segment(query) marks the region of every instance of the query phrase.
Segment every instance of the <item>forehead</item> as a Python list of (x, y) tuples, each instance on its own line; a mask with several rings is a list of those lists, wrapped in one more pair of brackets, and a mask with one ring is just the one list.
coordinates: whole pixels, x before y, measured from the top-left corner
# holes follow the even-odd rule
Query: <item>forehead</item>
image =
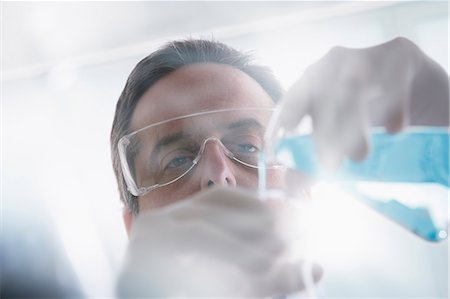
[(148, 90), (143, 94), (136, 107), (131, 120), (131, 131), (136, 130), (150, 124), (183, 115), (195, 113), (200, 111), (231, 108), (252, 108), (256, 107), (271, 108), (274, 104), (271, 98), (255, 80), (243, 72), (231, 66), (216, 64), (196, 64), (183, 67), (169, 74), (158, 81)]

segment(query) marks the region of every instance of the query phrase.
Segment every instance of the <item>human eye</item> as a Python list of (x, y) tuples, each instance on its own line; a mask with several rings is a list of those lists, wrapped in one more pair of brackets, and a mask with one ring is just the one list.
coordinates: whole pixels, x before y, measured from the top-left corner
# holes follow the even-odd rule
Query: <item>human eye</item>
[(162, 159), (161, 164), (161, 169), (164, 171), (170, 171), (183, 170), (188, 168), (192, 165), (193, 161), (195, 158), (194, 154), (188, 151), (178, 151), (172, 152), (167, 155)]
[(193, 164), (196, 155), (189, 151), (180, 149), (176, 149), (164, 153), (162, 156), (157, 158), (154, 162), (154, 167), (152, 170), (154, 181), (159, 184), (167, 183), (175, 179), (187, 171)]
[(234, 134), (228, 137), (222, 142), (234, 155), (239, 156), (252, 156), (256, 155), (261, 152), (263, 142), (261, 138), (254, 134)]
[(191, 165), (193, 161), (192, 157), (190, 156), (178, 156), (176, 157), (175, 157), (167, 163), (167, 165), (163, 168), (165, 169), (182, 168), (186, 166), (187, 164)]
[(250, 154), (259, 153), (260, 151), (260, 150), (256, 145), (249, 143), (241, 143), (243, 144), (239, 144), (236, 146), (239, 152), (242, 153)]

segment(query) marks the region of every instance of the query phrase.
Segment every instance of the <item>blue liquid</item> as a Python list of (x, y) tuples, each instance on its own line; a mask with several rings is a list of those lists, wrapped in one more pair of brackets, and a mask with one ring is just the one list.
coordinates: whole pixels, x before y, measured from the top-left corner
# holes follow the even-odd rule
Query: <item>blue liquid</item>
[(415, 129), (399, 134), (390, 134), (383, 132), (375, 132), (372, 136), (372, 148), (367, 158), (361, 162), (345, 161), (337, 172), (326, 171), (321, 167), (311, 138), (307, 136), (298, 136), (285, 138), (277, 145), (277, 156), (282, 163), (303, 173), (321, 180), (325, 179), (340, 182), (345, 190), (351, 193), (375, 210), (404, 227), (415, 234), (429, 241), (435, 242), (446, 238), (448, 229), (448, 218), (445, 225), (438, 227), (426, 207), (416, 207), (412, 208), (393, 197), (385, 196), (390, 200), (381, 200), (359, 192), (355, 186), (357, 182), (409, 183), (417, 185), (424, 183), (438, 184), (446, 188), (447, 194), (447, 205), (443, 209), (448, 209), (448, 200), (450, 176), (449, 151), (449, 131), (442, 128), (427, 128), (419, 130)]

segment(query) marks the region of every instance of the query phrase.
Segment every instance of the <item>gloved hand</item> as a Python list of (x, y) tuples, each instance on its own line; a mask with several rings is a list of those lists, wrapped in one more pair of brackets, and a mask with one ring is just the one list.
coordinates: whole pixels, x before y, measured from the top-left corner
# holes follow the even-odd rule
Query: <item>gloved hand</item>
[(396, 132), (408, 125), (449, 126), (449, 84), (448, 75), (440, 66), (425, 55), (415, 44), (404, 38), (398, 38), (380, 45), (363, 49), (350, 49), (336, 46), (317, 62), (309, 67), (302, 76), (292, 87), (281, 101), (278, 111), (267, 132), (267, 143), (274, 144), (287, 132), (293, 132), (306, 114), (311, 116), (313, 127), (313, 137), (320, 160), (324, 165), (335, 169), (347, 157), (353, 160), (361, 160), (367, 155), (369, 147), (368, 128), (373, 125), (385, 127), (389, 132)]
[[(132, 227), (126, 259), (118, 281), (118, 296), (123, 298), (128, 297), (151, 297), (234, 296), (273, 296), (294, 293), (304, 288), (301, 265), (302, 261), (291, 261), (287, 254), (288, 245), (277, 233), (277, 219), (269, 206), (249, 193), (229, 188), (213, 188), (197, 194), (192, 197), (156, 211), (145, 212), (138, 216)], [(315, 281), (319, 279), (321, 270), (316, 267), (313, 272)]]

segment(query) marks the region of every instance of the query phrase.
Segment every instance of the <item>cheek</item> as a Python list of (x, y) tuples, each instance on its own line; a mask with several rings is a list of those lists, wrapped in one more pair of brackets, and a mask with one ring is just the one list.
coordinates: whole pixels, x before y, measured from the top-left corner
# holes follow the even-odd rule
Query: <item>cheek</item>
[(243, 166), (239, 164), (234, 164), (234, 166), (232, 169), (233, 175), (236, 182), (237, 187), (238, 187), (251, 190), (257, 190), (259, 184), (258, 183), (258, 171), (254, 169)]
[[(199, 182), (197, 176), (186, 176), (186, 177), (168, 186), (157, 189), (139, 198), (139, 203), (140, 211), (149, 210), (160, 208), (174, 203), (189, 197), (202, 190)], [(258, 171), (254, 169), (250, 169), (236, 165), (231, 169), (238, 187), (253, 190), (257, 190), (259, 184), (258, 179)], [(284, 172), (277, 170), (272, 170), (267, 173), (268, 187), (277, 188), (284, 186)]]
[(200, 188), (196, 187), (192, 184), (188, 184), (180, 182), (176, 182), (166, 187), (162, 187), (151, 192), (146, 195), (139, 198), (139, 203), (140, 211), (151, 210), (158, 209), (177, 202), (182, 200), (200, 191)]

